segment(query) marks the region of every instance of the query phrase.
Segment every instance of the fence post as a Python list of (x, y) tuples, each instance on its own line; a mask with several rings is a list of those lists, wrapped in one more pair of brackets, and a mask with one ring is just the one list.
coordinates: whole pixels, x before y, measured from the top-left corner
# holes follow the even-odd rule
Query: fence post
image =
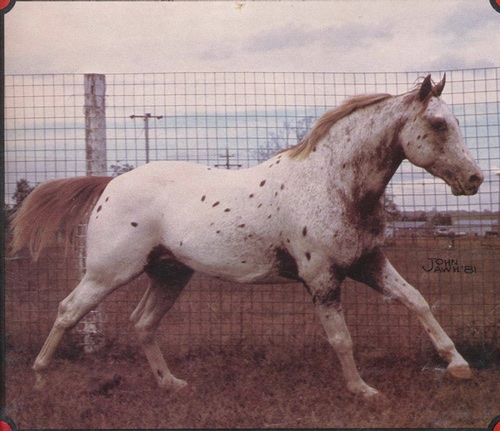
[(106, 141), (106, 126), (105, 103), (105, 92), (106, 88), (105, 79), (105, 75), (99, 74), (85, 74), (84, 84), (85, 106), (86, 142), (86, 175), (107, 175)]
[[(86, 171), (86, 176), (107, 176), (106, 133), (105, 90), (106, 92), (105, 75), (101, 74), (84, 74), (85, 117)], [(76, 330), (83, 336), (83, 347), (86, 354), (98, 351), (105, 345), (104, 327), (105, 315), (101, 305), (94, 310), (90, 311), (81, 321)], [(78, 235), (78, 261), (80, 277), (84, 277), (85, 269), (86, 249), (85, 245), (86, 233), (86, 225), (80, 225)]]

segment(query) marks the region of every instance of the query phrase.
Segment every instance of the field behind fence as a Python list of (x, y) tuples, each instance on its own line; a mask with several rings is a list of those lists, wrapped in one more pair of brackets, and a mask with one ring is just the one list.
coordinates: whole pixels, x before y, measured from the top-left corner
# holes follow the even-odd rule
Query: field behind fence
[[(236, 169), (252, 166), (282, 148), (298, 143), (317, 117), (351, 95), (370, 92), (404, 93), (425, 73), (188, 73), (92, 75), (6, 75), (6, 148), (6, 203), (11, 209), (20, 199), (18, 181), (26, 179), (28, 188), (48, 179), (90, 174), (116, 175), (152, 160), (188, 160), (222, 168)], [(394, 215), (388, 224), (386, 253), (403, 276), (423, 293), (445, 330), (460, 343), (483, 347), (500, 345), (500, 291), (497, 266), (500, 261), (499, 213), (499, 68), (448, 71), (444, 97), (459, 120), (468, 145), (486, 176), (478, 196), (455, 198), (443, 182), (404, 162), (392, 180), (385, 196)], [(175, 349), (189, 350), (202, 346), (249, 345), (282, 345), (297, 349), (313, 347), (326, 342), (306, 290), (299, 284), (268, 285), (234, 285), (196, 275), (165, 319), (160, 330), (162, 342)], [(82, 273), (81, 257), (65, 257), (62, 247), (55, 244), (34, 264), (25, 251), (16, 255), (7, 254), (5, 292), (7, 342), (12, 346), (38, 349), (51, 327), (59, 302), (75, 287)], [(430, 347), (417, 319), (400, 306), (389, 303), (365, 286), (348, 280), (343, 289), (344, 310), (355, 342), (359, 349), (408, 351)], [(142, 277), (112, 294), (98, 310), (90, 313), (65, 341), (67, 347), (79, 346), (90, 352), (108, 344), (135, 345), (135, 336), (128, 318), (144, 292), (146, 279)], [(432, 75), (437, 80), (443, 74), (439, 70)]]

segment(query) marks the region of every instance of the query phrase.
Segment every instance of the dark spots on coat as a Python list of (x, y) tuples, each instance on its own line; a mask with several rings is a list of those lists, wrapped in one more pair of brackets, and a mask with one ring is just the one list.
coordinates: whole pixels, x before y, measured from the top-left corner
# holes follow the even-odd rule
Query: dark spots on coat
[(249, 195), (249, 198), (253, 198), (254, 196), (253, 192), (252, 194)]
[(206, 198), (206, 195), (203, 195), (201, 198), (201, 202), (204, 202)]
[(96, 213), (97, 211), (97, 213), (101, 211), (102, 207), (102, 205), (98, 205), (100, 206), (98, 207)]
[(267, 219), (270, 219), (272, 216), (273, 215), (268, 215)]
[(222, 231), (218, 230), (217, 229), (216, 234), (220, 234), (220, 232)]
[(215, 207), (219, 205), (220, 203), (221, 202), (217, 201), (211, 206), (214, 207)]
[(277, 159), (276, 164), (279, 164), (280, 162), (280, 160), (278, 160)]
[(281, 183), (280, 190), (284, 190), (285, 186), (286, 185), (282, 184)]
[(258, 208), (262, 207), (262, 203), (258, 205), (257, 208)]
[(333, 306), (339, 311), (341, 310), (340, 295), (340, 287), (330, 288), (323, 291), (315, 292), (313, 296), (313, 301), (315, 305)]
[(242, 264), (246, 264), (248, 262), (246, 260), (242, 260), (241, 262)]
[(307, 236), (307, 226), (304, 226), (303, 231), (302, 229), (302, 234), (304, 237)]
[(171, 251), (166, 248), (165, 246), (160, 244), (154, 247), (148, 255), (146, 263), (143, 269), (146, 274), (150, 277), (171, 284), (184, 285), (193, 273), (192, 269), (177, 260)]
[(346, 276), (346, 269), (339, 266), (334, 265), (330, 268), (331, 278), (331, 283), (313, 292), (313, 300), (314, 304), (319, 304), (327, 306), (332, 306), (339, 311), (341, 310), (341, 291), (340, 287)]
[(230, 212), (231, 211), (230, 208), (226, 208), (225, 210), (224, 208), (224, 212)]
[(295, 260), (288, 251), (282, 248), (276, 248), (275, 250), (278, 268), (278, 272), (280, 276), (297, 281), (301, 281), (301, 278), (299, 277), (297, 264)]
[(108, 196), (105, 200), (105, 202), (108, 202), (109, 198)]
[(315, 147), (313, 147), (312, 151), (315, 152), (316, 152), (317, 148)]
[(271, 164), (270, 166), (269, 164), (269, 168), (270, 168), (275, 164)]
[(245, 224), (241, 224), (237, 226), (240, 228), (244, 228), (245, 226)]
[(287, 238), (286, 241), (288, 243), (290, 243), (291, 242), (289, 238)]
[[(382, 271), (385, 264), (386, 259), (383, 253), (378, 249), (375, 250), (363, 256), (348, 270), (347, 275), (351, 278), (365, 284), (382, 293), (383, 285), (383, 281), (381, 278)], [(385, 280), (389, 279), (386, 275)]]
[(305, 255), (307, 260), (310, 261), (311, 259), (311, 254), (310, 252), (306, 252)]
[(265, 185), (266, 181), (267, 180), (262, 180), (259, 185), (261, 187), (263, 187)]
[(137, 227), (138, 225), (138, 223), (136, 222), (131, 222), (131, 224), (133, 227)]
[(345, 170), (346, 168), (346, 163), (342, 164), (342, 169)]
[(278, 193), (279, 192), (275, 192), (274, 197), (277, 197)]

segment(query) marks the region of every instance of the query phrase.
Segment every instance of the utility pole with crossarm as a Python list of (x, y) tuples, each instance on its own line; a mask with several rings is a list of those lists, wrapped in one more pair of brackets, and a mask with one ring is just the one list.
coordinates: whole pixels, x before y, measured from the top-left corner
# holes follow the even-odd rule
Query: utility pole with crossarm
[(139, 118), (143, 118), (144, 119), (145, 127), (145, 133), (146, 155), (146, 163), (149, 163), (149, 119), (153, 118), (157, 119), (161, 119), (164, 117), (162, 116), (153, 116), (149, 113), (145, 113), (144, 115), (130, 115), (131, 120), (132, 119)]

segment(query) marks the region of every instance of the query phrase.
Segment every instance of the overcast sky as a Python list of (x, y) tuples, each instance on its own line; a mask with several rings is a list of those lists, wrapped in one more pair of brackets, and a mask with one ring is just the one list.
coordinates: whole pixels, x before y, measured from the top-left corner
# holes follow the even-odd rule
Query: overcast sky
[[(114, 2), (36, 2), (18, 1), (5, 18), (5, 74), (117, 73), (184, 72), (196, 71), (217, 72), (279, 71), (298, 72), (420, 72), (500, 66), (500, 14), (493, 9), (488, 0), (427, 0), (259, 1), (228, 0), (228, 1)], [(495, 160), (492, 172), (499, 169)]]
[(404, 0), (267, 2), (238, 1), (216, 2), (18, 2), (5, 18), (5, 58), (7, 74), (36, 73), (73, 73), (90, 72), (103, 73), (193, 71), (415, 71), (496, 66), (500, 65), (500, 14), (493, 9), (487, 0)]

